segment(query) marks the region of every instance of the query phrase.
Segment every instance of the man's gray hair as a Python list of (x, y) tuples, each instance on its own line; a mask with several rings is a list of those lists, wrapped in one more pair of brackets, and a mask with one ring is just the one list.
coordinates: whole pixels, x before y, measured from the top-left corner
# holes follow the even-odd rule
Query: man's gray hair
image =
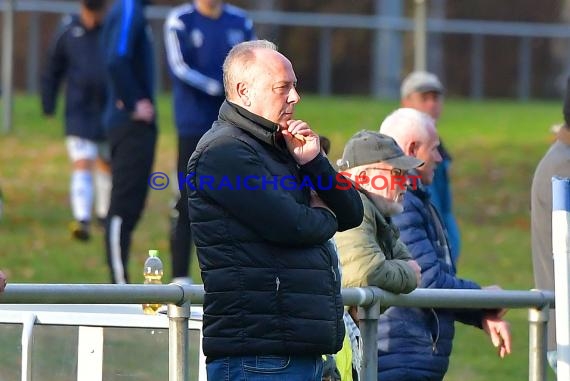
[(249, 75), (249, 70), (251, 66), (255, 61), (255, 50), (262, 49), (267, 49), (277, 51), (277, 47), (273, 42), (266, 40), (254, 40), (250, 41), (245, 41), (234, 46), (227, 55), (223, 64), (223, 83), (225, 90), (225, 96), (229, 99), (234, 95), (235, 89), (234, 85), (245, 77)]
[(426, 142), (429, 138), (430, 129), (435, 129), (435, 124), (433, 119), (427, 114), (411, 108), (399, 108), (386, 117), (382, 123), (379, 130), (382, 133), (392, 137), (397, 141), (400, 146), (403, 146), (405, 141), (413, 141)]

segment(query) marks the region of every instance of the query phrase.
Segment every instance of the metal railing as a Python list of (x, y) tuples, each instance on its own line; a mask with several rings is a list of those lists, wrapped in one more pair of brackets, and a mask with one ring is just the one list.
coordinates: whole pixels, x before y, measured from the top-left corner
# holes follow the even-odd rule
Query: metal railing
[[(359, 305), (360, 328), (363, 346), (363, 358), (361, 371), (362, 381), (372, 381), (377, 379), (377, 326), (381, 306), (455, 308), (529, 308), (529, 381), (546, 381), (546, 325), (548, 321), (548, 309), (554, 307), (554, 292), (536, 290), (530, 291), (500, 291), (429, 289), (418, 289), (408, 295), (396, 295), (374, 287), (342, 289), (342, 293), (345, 305)], [(169, 334), (169, 381), (188, 381), (188, 320), (190, 316), (190, 304), (202, 304), (204, 292), (202, 285), (107, 285), (49, 284), (9, 284), (4, 293), (0, 294), (0, 304), (131, 304), (154, 303), (168, 304)], [(2, 314), (0, 310), (0, 322)]]
[[(117, 285), (103, 284), (99, 285), (57, 284), (10, 284), (0, 296), (0, 304), (14, 303), (19, 304), (131, 304), (154, 303), (168, 304), (169, 336), (169, 381), (188, 381), (188, 321), (190, 317), (190, 300), (201, 305), (203, 297), (203, 288), (199, 286), (183, 287), (175, 284), (167, 285)], [(26, 374), (30, 369), (22, 369), (23, 379)]]

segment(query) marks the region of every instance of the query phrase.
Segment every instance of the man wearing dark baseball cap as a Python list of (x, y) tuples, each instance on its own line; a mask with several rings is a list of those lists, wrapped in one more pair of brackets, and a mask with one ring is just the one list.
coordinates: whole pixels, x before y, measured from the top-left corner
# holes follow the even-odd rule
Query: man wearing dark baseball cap
[(422, 161), (410, 156), (405, 155), (393, 138), (377, 132), (372, 131), (362, 130), (351, 137), (344, 148), (343, 157), (337, 163), (341, 170), (379, 163), (386, 164), (391, 167), (406, 171), (410, 170), (422, 165)]
[[(394, 293), (408, 293), (414, 290), (420, 283), (421, 268), (411, 257), (406, 247), (399, 239), (398, 229), (392, 224), (391, 216), (404, 211), (401, 204), (405, 190), (406, 173), (422, 165), (424, 161), (405, 155), (394, 139), (378, 132), (363, 130), (352, 136), (345, 146), (342, 158), (338, 160), (337, 164), (344, 175), (357, 183), (364, 210), (364, 218), (359, 227), (334, 234), (342, 269), (342, 287), (353, 287), (376, 286)], [(343, 375), (347, 370), (359, 371), (353, 359), (357, 359), (358, 345), (350, 339), (350, 348), (344, 347), (336, 356), (337, 364)], [(345, 313), (345, 325), (349, 319), (347, 327), (354, 326)]]

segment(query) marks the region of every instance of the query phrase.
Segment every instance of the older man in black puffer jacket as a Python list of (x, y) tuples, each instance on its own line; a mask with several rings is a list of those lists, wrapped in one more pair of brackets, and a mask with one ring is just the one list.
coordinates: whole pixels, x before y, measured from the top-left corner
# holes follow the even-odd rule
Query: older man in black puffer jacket
[(264, 373), (274, 375), (270, 379), (321, 381), (322, 354), (338, 352), (344, 337), (343, 312), (337, 256), (330, 240), (336, 232), (357, 226), (362, 222), (363, 210), (360, 198), (348, 181), (336, 172), (321, 153), (318, 137), (305, 122), (292, 119), (294, 106), (300, 99), (295, 87), (296, 79), (291, 63), (269, 41), (252, 41), (235, 45), (224, 63), (224, 83), (227, 98), (220, 110), (219, 118), (201, 140), (188, 165), (189, 212), (205, 289), (203, 344), (209, 380), (246, 380), (254, 374)]

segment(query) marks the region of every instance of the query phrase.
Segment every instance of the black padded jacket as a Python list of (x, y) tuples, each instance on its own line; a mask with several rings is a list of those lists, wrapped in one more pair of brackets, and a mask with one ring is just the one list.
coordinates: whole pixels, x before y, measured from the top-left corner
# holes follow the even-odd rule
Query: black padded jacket
[[(203, 350), (209, 360), (225, 356), (262, 355), (315, 355), (338, 352), (344, 337), (343, 312), (337, 256), (330, 239), (337, 230), (344, 230), (360, 225), (364, 209), (355, 189), (341, 190), (337, 187), (339, 176), (325, 157), (320, 155), (305, 165), (298, 165), (287, 150), (277, 125), (227, 101), (221, 106), (219, 118), (200, 141), (189, 162), (187, 182), (189, 197), (189, 212), (205, 289), (203, 332)], [(309, 207), (310, 189), (300, 184), (314, 183), (319, 195), (334, 213), (326, 209)]]

